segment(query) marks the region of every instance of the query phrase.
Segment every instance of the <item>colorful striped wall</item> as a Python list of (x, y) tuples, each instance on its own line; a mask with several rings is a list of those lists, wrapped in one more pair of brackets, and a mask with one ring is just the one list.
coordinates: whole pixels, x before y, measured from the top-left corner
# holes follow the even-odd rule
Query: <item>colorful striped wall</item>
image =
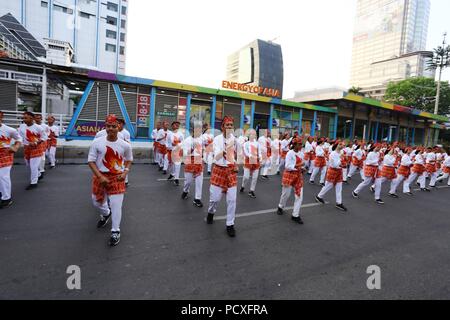
[(187, 91), (221, 96), (247, 100), (252, 101), (257, 101), (266, 103), (312, 110), (335, 114), (339, 111), (335, 109), (297, 102), (290, 101), (267, 97), (253, 95), (247, 93), (216, 89), (177, 83), (133, 77), (90, 70), (88, 74), (89, 78), (97, 80), (113, 81), (137, 85), (148, 85), (163, 88)]
[(413, 108), (388, 103), (373, 99), (351, 94), (347, 94), (344, 98), (344, 100), (358, 102), (378, 107), (385, 109), (396, 111), (409, 114), (433, 120), (433, 121), (446, 122), (450, 121), (447, 117), (426, 112), (421, 111)]

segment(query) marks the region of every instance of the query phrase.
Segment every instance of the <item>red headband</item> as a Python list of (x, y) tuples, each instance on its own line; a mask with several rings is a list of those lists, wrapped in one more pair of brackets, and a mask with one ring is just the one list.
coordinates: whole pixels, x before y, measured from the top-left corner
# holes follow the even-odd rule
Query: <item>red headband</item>
[(229, 116), (225, 116), (222, 121), (222, 125), (221, 125), (222, 127), (228, 122), (234, 123), (234, 121), (233, 117)]
[(109, 124), (118, 123), (118, 120), (115, 114), (111, 114), (107, 116), (106, 119), (105, 123), (111, 123)]

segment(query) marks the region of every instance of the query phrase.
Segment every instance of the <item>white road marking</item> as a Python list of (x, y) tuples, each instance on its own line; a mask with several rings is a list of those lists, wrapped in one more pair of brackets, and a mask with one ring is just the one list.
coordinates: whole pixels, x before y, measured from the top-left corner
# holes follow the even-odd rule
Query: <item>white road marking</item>
[[(168, 178), (165, 178), (161, 179), (157, 179), (157, 181), (172, 181), (175, 179), (169, 180), (166, 179)], [(212, 178), (210, 177), (204, 177), (203, 180), (209, 180)], [(185, 178), (179, 178), (178, 180), (183, 181), (181, 180), (185, 180)], [(237, 176), (237, 178), (243, 178), (243, 176)]]
[[(255, 211), (251, 212), (236, 214), (236, 218), (241, 217), (245, 217), (263, 214), (269, 213), (273, 213), (277, 212), (277, 208), (273, 209), (271, 209)], [(311, 204), (306, 204), (301, 206), (302, 209), (307, 208), (319, 206), (323, 205), (324, 204), (316, 203), (309, 203)], [(226, 216), (218, 216), (213, 219), (215, 220), (226, 220)], [(284, 211), (291, 210), (295, 207), (287, 207), (283, 209)], [(329, 205), (329, 202), (324, 203)]]

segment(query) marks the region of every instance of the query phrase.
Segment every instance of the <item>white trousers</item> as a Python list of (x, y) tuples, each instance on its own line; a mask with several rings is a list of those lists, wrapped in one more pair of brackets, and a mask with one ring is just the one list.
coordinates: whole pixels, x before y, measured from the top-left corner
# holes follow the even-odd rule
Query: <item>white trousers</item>
[[(163, 170), (167, 171), (168, 169), (169, 171), (170, 162), (169, 164), (168, 154), (167, 152), (164, 156), (163, 163)], [(167, 151), (170, 152), (171, 152), (171, 150)]]
[(315, 168), (314, 161), (315, 160), (308, 161), (310, 162), (308, 173), (311, 174), (312, 174)]
[(443, 176), (442, 176), (436, 179), (438, 180), (435, 181), (439, 182), (448, 178), (448, 180), (447, 184), (450, 185), (450, 175), (448, 173), (444, 173)]
[(403, 189), (407, 191), (405, 192), (410, 192), (410, 187), (411, 183), (413, 183), (416, 178), (418, 178), (417, 182), (420, 184), (420, 188), (422, 189), (426, 187), (425, 175), (423, 174), (419, 175), (418, 173), (412, 172), (409, 177), (406, 183), (408, 185)]
[(435, 172), (431, 174), (429, 186), (434, 187), (436, 184), (436, 182), (438, 174), (439, 173)]
[(364, 188), (368, 186), (373, 182), (373, 178), (371, 177), (364, 177), (363, 181), (360, 183), (354, 191), (357, 194), (359, 194)]
[(40, 177), (41, 173), (45, 172), (45, 163), (46, 159), (45, 152), (40, 159), (39, 170), (39, 175)]
[[(392, 190), (396, 180), (390, 180), (385, 177), (380, 177), (375, 180), (375, 199), (380, 199), (381, 195), (381, 191), (382, 185), (385, 181), (391, 181), (390, 189)], [(394, 191), (393, 193), (395, 193)]]
[(267, 159), (262, 165), (261, 169), (261, 173), (263, 176), (267, 176), (269, 171), (271, 168), (271, 159)]
[[(292, 188), (291, 186), (287, 187), (283, 186), (282, 189), (282, 193), (280, 199), (279, 208), (284, 209), (289, 198), (291, 193)], [(300, 211), (303, 199), (303, 187), (301, 190), (300, 196), (295, 195), (294, 208), (292, 214), (293, 217), (299, 217), (300, 215)]]
[(358, 168), (359, 167), (352, 165), (354, 164), (350, 164), (350, 168), (348, 173), (348, 177), (352, 177), (354, 173), (355, 173)]
[(242, 186), (244, 189), (247, 183), (250, 179), (250, 176), (252, 176), (251, 181), (250, 191), (255, 191), (256, 186), (258, 177), (259, 170), (254, 170), (252, 174), (250, 170), (250, 169), (244, 167), (244, 171), (242, 183)]
[[(318, 197), (323, 199), (323, 198), (326, 194), (329, 191), (334, 188), (334, 184), (326, 180), (325, 185), (321, 190), (318, 196)], [(335, 187), (336, 199), (336, 204), (342, 204), (342, 182), (338, 183), (337, 183)]]
[(193, 173), (185, 172), (185, 181), (184, 185), (183, 192), (189, 193), (190, 188), (193, 182), (195, 181), (195, 199), (197, 200), (201, 200), (202, 196), (203, 175), (203, 173), (195, 178), (194, 177)]
[(39, 173), (39, 168), (41, 161), (41, 157), (35, 157), (25, 161), (28, 167), (29, 165), (30, 169), (30, 174), (31, 172), (30, 180), (30, 184), (36, 184), (38, 183)]
[(51, 166), (55, 166), (56, 162), (56, 147), (51, 146), (49, 150), (46, 151), (46, 155), (47, 155)]
[[(235, 220), (236, 202), (237, 187), (228, 188), (226, 193), (227, 211), (226, 226), (230, 226), (234, 225)], [(214, 214), (216, 211), (218, 205), (222, 198), (223, 193), (221, 188), (210, 184), (210, 199), (209, 203), (208, 212)]]
[(396, 194), (396, 191), (399, 185), (403, 182), (403, 193), (405, 193), (409, 192), (407, 187), (407, 183), (408, 179), (405, 176), (401, 175), (398, 174), (396, 179), (392, 181), (391, 186), (389, 193), (394, 194)]
[(212, 171), (213, 158), (213, 154), (212, 152), (206, 153), (205, 151), (204, 156), (204, 161), (207, 165), (207, 171), (210, 172)]
[(285, 164), (285, 158), (281, 158), (281, 155), (280, 158), (278, 168), (278, 172), (280, 172), (282, 167), (284, 168)]
[(158, 165), (158, 166), (162, 168), (164, 164), (164, 156), (159, 152), (155, 152), (155, 160)]
[(343, 170), (343, 181), (346, 182), (347, 180), (347, 175), (348, 169), (346, 168), (341, 169)]
[[(122, 207), (124, 196), (124, 194), (117, 195), (106, 195), (104, 203), (100, 203), (96, 201), (96, 196), (92, 195), (93, 206), (94, 205), (100, 213), (102, 217), (107, 216), (111, 213), (112, 213), (111, 217), (112, 221), (112, 232), (116, 231), (120, 231), (120, 226), (122, 215)], [(108, 202), (109, 200), (109, 206), (108, 208)], [(109, 208), (110, 206), (111, 210), (110, 212)]]
[(11, 197), (11, 184), (10, 173), (12, 166), (10, 166), (6, 167), (0, 168), (0, 184), (1, 200), (9, 200)]
[(320, 171), (320, 183), (325, 183), (325, 180), (327, 168), (326, 166), (325, 166), (321, 168), (317, 167), (314, 167), (312, 174), (309, 181), (314, 182), (316, 176)]

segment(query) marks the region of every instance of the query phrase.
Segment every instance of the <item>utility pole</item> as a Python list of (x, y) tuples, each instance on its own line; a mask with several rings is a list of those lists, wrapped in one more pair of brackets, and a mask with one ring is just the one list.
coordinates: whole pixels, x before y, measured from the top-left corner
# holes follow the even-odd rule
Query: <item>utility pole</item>
[(443, 40), (442, 47), (438, 47), (438, 48), (434, 50), (434, 55), (432, 61), (430, 65), (431, 68), (435, 69), (439, 68), (439, 74), (437, 86), (437, 92), (436, 96), (434, 114), (438, 115), (438, 110), (440, 99), (441, 80), (442, 74), (443, 69), (450, 66), (450, 46), (446, 46), (446, 37), (447, 33), (445, 32), (443, 36)]

